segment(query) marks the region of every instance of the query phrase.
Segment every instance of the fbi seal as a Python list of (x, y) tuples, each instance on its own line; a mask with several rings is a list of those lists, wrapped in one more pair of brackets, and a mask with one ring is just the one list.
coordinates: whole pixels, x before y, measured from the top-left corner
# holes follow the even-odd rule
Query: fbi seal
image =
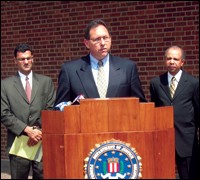
[(85, 172), (85, 179), (138, 179), (142, 178), (142, 173), (141, 175), (142, 167), (141, 158), (137, 153), (134, 148), (130, 147), (130, 144), (128, 144), (118, 140), (112, 139), (113, 140), (106, 141), (101, 144), (96, 144), (96, 148), (91, 150), (88, 157), (85, 160), (84, 170)]

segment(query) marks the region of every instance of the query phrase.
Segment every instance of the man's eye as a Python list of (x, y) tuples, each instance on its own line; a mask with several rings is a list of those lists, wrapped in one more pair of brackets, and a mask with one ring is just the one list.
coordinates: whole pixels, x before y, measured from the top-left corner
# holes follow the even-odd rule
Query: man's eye
[(93, 41), (97, 42), (101, 41), (101, 37), (97, 38)]

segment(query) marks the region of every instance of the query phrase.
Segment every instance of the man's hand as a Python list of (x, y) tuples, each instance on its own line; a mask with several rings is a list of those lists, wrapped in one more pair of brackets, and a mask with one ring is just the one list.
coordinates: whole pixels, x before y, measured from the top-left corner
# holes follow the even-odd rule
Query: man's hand
[(29, 126), (27, 126), (24, 130), (24, 131), (29, 137), (28, 143), (27, 141), (28, 146), (33, 146), (37, 144), (41, 139), (42, 141), (42, 131), (36, 128)]

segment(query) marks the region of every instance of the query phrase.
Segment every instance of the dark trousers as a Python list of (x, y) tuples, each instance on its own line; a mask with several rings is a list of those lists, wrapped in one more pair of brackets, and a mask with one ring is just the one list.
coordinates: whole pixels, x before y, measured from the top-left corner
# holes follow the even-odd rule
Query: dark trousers
[[(199, 179), (199, 156), (200, 155), (196, 154), (191, 157), (180, 157), (176, 152), (176, 163), (179, 176), (180, 179)], [(198, 153), (197, 151), (196, 153)]]
[(43, 166), (42, 162), (33, 161), (17, 156), (13, 155), (9, 155), (10, 162), (11, 178), (12, 179), (28, 179), (29, 173), (32, 167), (32, 173), (33, 179), (43, 179)]

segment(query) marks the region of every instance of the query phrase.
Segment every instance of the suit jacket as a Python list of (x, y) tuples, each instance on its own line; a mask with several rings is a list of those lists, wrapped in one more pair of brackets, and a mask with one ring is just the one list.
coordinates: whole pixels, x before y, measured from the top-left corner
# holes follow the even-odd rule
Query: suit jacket
[[(60, 102), (73, 101), (78, 95), (83, 94), (85, 98), (99, 98), (99, 94), (96, 85), (92, 72), (91, 67), (89, 53), (88, 55), (77, 60), (73, 61), (66, 62), (62, 65), (58, 80), (58, 84), (57, 95), (55, 105), (59, 104)], [(140, 98), (140, 101), (146, 102), (145, 97), (143, 92), (138, 74), (136, 65), (133, 61), (110, 55), (109, 64), (110, 69), (109, 70), (109, 81), (107, 93), (106, 97), (136, 97)]]
[(33, 73), (31, 102), (29, 104), (24, 88), (17, 72), (16, 76), (9, 77), (1, 81), (1, 122), (4, 124), (8, 131), (8, 135), (7, 139), (8, 145), (8, 151), (11, 146), (13, 142), (15, 137), (21, 134), (27, 125), (33, 126), (37, 121), (41, 126), (41, 110), (48, 110), (53, 109), (53, 105), (55, 101), (55, 90), (53, 82), (49, 77), (39, 74)]
[(150, 81), (150, 85), (151, 101), (155, 102), (155, 106), (173, 106), (174, 110), (174, 116), (175, 138), (175, 145), (177, 153), (182, 157), (186, 157), (192, 155), (193, 146), (196, 146), (197, 141), (197, 127), (199, 127), (199, 82), (197, 78), (195, 78), (184, 71), (183, 71), (179, 82), (174, 95), (173, 99), (171, 99), (169, 89), (167, 72), (163, 74), (158, 77), (154, 78)]

